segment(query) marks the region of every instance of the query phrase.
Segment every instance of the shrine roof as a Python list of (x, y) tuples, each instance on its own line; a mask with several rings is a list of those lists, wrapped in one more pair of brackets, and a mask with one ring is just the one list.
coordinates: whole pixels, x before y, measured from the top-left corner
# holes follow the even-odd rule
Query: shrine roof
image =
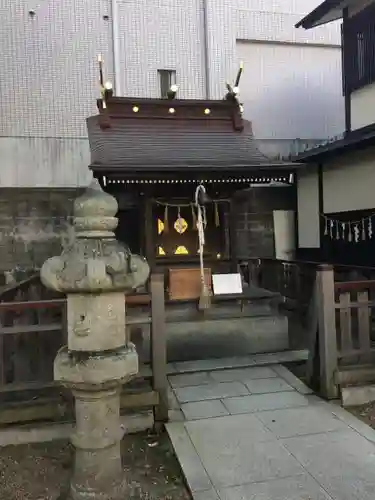
[(215, 100), (145, 99), (110, 97), (106, 102), (106, 107), (102, 110), (98, 102), (99, 114), (87, 118), (87, 124), (91, 153), (91, 169), (95, 171), (166, 171), (196, 169), (259, 168), (275, 167), (279, 168), (296, 167), (295, 164), (270, 159), (259, 151), (252, 130), (251, 122), (242, 119), (238, 103), (226, 100)]

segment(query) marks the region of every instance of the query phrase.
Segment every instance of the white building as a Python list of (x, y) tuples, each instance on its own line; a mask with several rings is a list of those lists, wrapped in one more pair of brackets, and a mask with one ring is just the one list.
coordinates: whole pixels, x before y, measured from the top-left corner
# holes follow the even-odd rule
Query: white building
[(307, 12), (316, 6), (317, 0), (68, 0), (46, 0), (34, 3), (26, 0), (2, 1), (0, 6), (1, 28), (2, 73), (0, 83), (0, 184), (2, 188), (75, 187), (88, 184), (89, 151), (86, 136), (85, 118), (95, 112), (95, 101), (98, 96), (97, 54), (103, 54), (108, 78), (114, 80), (116, 93), (129, 96), (160, 97), (162, 76), (174, 77), (180, 86), (179, 98), (221, 98), (225, 91), (225, 81), (234, 79), (239, 61), (244, 60), (245, 69), (241, 83), (241, 98), (245, 106), (245, 118), (252, 120), (255, 135), (267, 153), (286, 154), (292, 149), (295, 139), (312, 142), (337, 134), (344, 128), (344, 110), (341, 85), (341, 59), (339, 26), (334, 24), (311, 31), (296, 30), (294, 25)]
[(307, 164), (305, 169), (299, 170), (297, 177), (299, 258), (311, 260), (322, 260), (335, 263), (375, 266), (375, 51), (375, 0), (326, 0), (297, 24), (307, 29), (314, 28), (311, 32), (321, 29), (316, 27), (342, 18), (343, 44), (343, 74), (345, 101), (345, 131), (342, 138), (309, 150), (299, 156), (298, 160)]

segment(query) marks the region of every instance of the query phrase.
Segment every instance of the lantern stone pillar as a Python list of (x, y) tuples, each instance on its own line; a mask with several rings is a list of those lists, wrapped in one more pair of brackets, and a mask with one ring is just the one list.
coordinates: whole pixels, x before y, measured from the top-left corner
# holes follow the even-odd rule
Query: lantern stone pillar
[(149, 266), (144, 259), (130, 253), (129, 249), (117, 241), (113, 232), (118, 223), (116, 216), (118, 208), (115, 198), (104, 192), (97, 180), (93, 181), (84, 194), (74, 202), (74, 215), (75, 241), (58, 257), (52, 257), (45, 262), (41, 270), (41, 279), (46, 287), (65, 293), (67, 297), (67, 315), (68, 345), (59, 350), (54, 363), (54, 379), (71, 389), (75, 398), (76, 425), (71, 441), (75, 448), (75, 459), (68, 497), (72, 500), (123, 500), (126, 486), (122, 471), (120, 445), (123, 434), (120, 425), (120, 387), (138, 373), (138, 357), (134, 345), (127, 339), (125, 316), (125, 294), (143, 285), (149, 277)]

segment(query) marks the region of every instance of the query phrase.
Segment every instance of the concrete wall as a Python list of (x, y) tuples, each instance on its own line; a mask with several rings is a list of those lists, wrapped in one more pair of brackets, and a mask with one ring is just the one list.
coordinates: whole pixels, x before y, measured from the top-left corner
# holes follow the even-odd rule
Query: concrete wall
[(350, 99), (351, 111), (351, 121), (352, 131), (366, 126), (375, 123), (375, 108), (374, 104), (375, 98), (375, 82), (351, 93)]
[(69, 189), (16, 189), (0, 188), (0, 272), (9, 271), (16, 274), (20, 271), (38, 270), (47, 258), (61, 253), (62, 248), (73, 241), (74, 233), (71, 224), (71, 219), (73, 200), (80, 192), (77, 188)]
[(23, 137), (0, 137), (0, 187), (16, 188), (20, 187), (24, 188), (57, 187), (64, 188), (82, 186), (87, 186), (93, 176), (88, 168), (90, 161), (90, 155), (88, 139), (84, 138)]
[(364, 151), (358, 151), (325, 165), (323, 172), (323, 204), (325, 213), (331, 213), (360, 210), (373, 209), (375, 206), (375, 197), (374, 193), (375, 181), (375, 147)]
[(262, 139), (288, 139), (297, 138), (313, 140), (322, 137), (331, 137), (340, 134), (344, 127), (344, 101), (341, 91), (342, 85), (341, 46), (316, 45), (310, 44), (261, 41), (242, 41), (237, 43), (237, 58), (243, 60), (245, 68), (240, 87), (241, 91), (240, 97), (244, 105), (244, 116), (252, 121), (255, 137)]
[(310, 166), (305, 169), (301, 169), (297, 174), (297, 199), (298, 221), (298, 248), (320, 248), (319, 218), (318, 185), (318, 177), (317, 168), (311, 167)]

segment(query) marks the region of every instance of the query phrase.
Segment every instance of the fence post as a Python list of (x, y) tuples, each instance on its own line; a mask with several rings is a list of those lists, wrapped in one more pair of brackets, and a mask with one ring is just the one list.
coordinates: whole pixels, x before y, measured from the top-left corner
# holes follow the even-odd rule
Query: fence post
[(157, 427), (168, 420), (168, 392), (167, 369), (166, 342), (165, 300), (164, 293), (164, 274), (151, 274), (151, 357), (152, 371), (153, 389), (159, 393), (159, 403), (154, 409), (155, 426)]
[(335, 309), (334, 276), (333, 266), (325, 264), (318, 266), (316, 279), (317, 281), (317, 289), (318, 321), (319, 343), (320, 371), (320, 388), (322, 395), (329, 399), (338, 398), (338, 388), (334, 379), (338, 364), (337, 351), (337, 337), (336, 332)]
[(317, 299), (318, 295), (317, 286), (317, 272), (315, 272), (315, 278), (307, 313), (307, 327), (308, 355), (308, 359), (306, 365), (306, 377), (307, 383), (311, 386), (315, 386), (317, 381), (320, 383), (319, 366), (319, 361), (317, 366), (317, 361), (319, 358), (319, 353), (317, 353), (318, 347), (318, 304)]

